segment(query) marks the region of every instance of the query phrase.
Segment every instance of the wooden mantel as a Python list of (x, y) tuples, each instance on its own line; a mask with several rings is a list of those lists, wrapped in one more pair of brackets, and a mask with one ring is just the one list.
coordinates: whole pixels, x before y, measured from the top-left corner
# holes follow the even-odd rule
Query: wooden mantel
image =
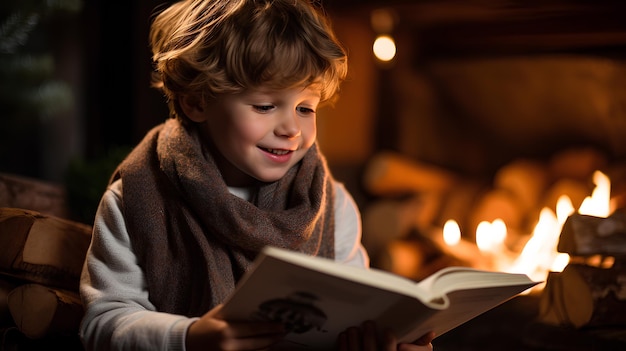
[(626, 2), (611, 0), (587, 1), (563, 0), (451, 0), (392, 1), (370, 0), (361, 2), (336, 0), (330, 2), (331, 8), (341, 11), (352, 11), (357, 8), (367, 11), (375, 9), (390, 9), (396, 18), (396, 31), (406, 33), (412, 37), (422, 56), (491, 55), (527, 53), (594, 51), (626, 52)]

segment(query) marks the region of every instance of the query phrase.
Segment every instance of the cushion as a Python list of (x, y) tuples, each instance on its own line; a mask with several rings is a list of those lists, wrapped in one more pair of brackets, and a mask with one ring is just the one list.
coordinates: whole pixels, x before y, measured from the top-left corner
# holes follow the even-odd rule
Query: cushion
[(8, 307), (17, 327), (27, 338), (38, 339), (49, 336), (76, 335), (83, 315), (83, 308), (78, 293), (48, 287), (38, 284), (24, 284), (12, 290), (8, 296)]
[(0, 275), (6, 275), (27, 282), (35, 283), (72, 291), (78, 291), (80, 275), (85, 257), (91, 238), (91, 226), (49, 215), (44, 215), (36, 211), (14, 208), (0, 208), (0, 245), (3, 249), (3, 253), (0, 257)]

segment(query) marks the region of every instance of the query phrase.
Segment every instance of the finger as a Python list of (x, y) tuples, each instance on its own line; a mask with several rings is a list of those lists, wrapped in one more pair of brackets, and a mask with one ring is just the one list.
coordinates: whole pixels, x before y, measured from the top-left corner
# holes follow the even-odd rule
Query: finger
[(382, 340), (383, 345), (382, 350), (387, 351), (396, 351), (397, 349), (397, 340), (395, 336), (390, 330), (387, 330), (383, 333)]
[(421, 337), (417, 340), (410, 344), (402, 344), (398, 346), (398, 351), (432, 351), (433, 349), (432, 341), (435, 337), (435, 333), (431, 331)]
[(266, 335), (258, 337), (238, 338), (229, 338), (225, 339), (221, 342), (221, 346), (222, 350), (261, 350), (269, 348), (278, 342), (282, 339), (283, 335), (277, 334), (272, 335)]
[(223, 306), (223, 304), (220, 304), (216, 306), (208, 312), (206, 314), (207, 316), (221, 318), (219, 319), (223, 319), (221, 315), (221, 311)]
[(347, 331), (349, 350), (362, 350), (360, 332), (359, 328), (355, 327), (350, 327)]
[(284, 336), (286, 332), (284, 327), (281, 323), (261, 322), (227, 322), (228, 326), (226, 329), (226, 335), (230, 338), (246, 338), (261, 337), (267, 335), (271, 336), (276, 335)]
[(348, 340), (347, 333), (345, 332), (341, 332), (338, 337), (337, 342), (338, 350), (341, 351), (348, 351)]
[(433, 345), (429, 343), (429, 344), (425, 345), (405, 344), (399, 344), (397, 350), (400, 351), (432, 351), (433, 349)]
[(378, 343), (379, 345), (378, 339), (377, 330), (374, 322), (370, 321), (365, 321), (362, 326), (362, 337), (363, 351), (378, 351)]
[(435, 336), (435, 333), (431, 331), (431, 332), (428, 333), (424, 335), (414, 342), (414, 344), (419, 345), (427, 345), (431, 343)]

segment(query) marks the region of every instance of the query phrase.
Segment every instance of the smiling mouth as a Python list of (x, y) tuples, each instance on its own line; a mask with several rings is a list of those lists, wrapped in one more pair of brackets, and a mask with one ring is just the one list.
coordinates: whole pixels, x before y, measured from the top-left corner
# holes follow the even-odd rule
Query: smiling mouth
[(290, 150), (280, 149), (262, 148), (261, 149), (269, 153), (276, 155), (285, 155), (293, 151)]

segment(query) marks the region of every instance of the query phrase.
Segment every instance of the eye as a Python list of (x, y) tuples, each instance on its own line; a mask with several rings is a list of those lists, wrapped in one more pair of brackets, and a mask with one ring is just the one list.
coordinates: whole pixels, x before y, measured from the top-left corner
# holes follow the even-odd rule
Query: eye
[(266, 113), (271, 111), (271, 110), (275, 108), (275, 106), (271, 105), (252, 105), (253, 109), (260, 113)]
[(315, 110), (311, 108), (302, 106), (298, 106), (297, 108), (296, 106), (296, 111), (301, 114), (306, 115), (315, 114)]

